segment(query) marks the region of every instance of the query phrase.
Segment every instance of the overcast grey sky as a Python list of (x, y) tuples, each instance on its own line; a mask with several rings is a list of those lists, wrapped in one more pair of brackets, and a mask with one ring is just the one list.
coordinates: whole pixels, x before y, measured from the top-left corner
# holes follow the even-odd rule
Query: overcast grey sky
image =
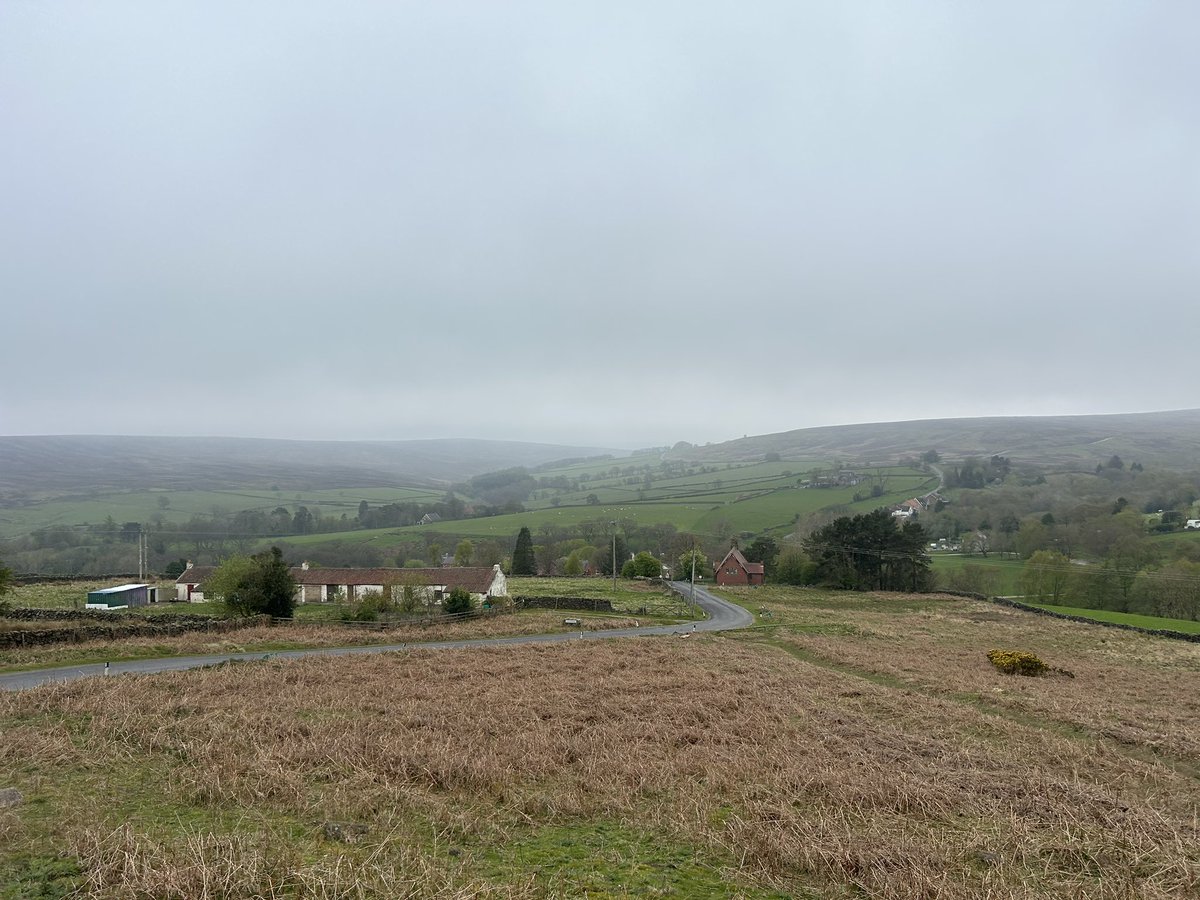
[(1200, 4), (1181, 2), (613, 2), (34, 2), (0, 2), (0, 279), (4, 337), (0, 368), (0, 433), (211, 434), (307, 438), (490, 437), (617, 446), (710, 441), (816, 425), (966, 415), (1103, 413), (1200, 406), (1200, 100)]

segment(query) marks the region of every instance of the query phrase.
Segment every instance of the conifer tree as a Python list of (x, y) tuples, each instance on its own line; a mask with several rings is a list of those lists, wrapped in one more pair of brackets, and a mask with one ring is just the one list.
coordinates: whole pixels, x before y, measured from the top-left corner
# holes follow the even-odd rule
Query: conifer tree
[(536, 564), (531, 533), (528, 527), (523, 526), (518, 534), (513, 555), (511, 574), (515, 576), (531, 576), (536, 574)]

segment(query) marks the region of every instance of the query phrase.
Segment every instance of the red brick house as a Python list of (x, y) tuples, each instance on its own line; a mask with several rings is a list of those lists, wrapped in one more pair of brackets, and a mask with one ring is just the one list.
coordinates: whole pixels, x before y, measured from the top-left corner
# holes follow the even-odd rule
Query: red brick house
[(754, 563), (747, 561), (737, 548), (733, 547), (724, 559), (715, 568), (715, 580), (718, 585), (761, 585), (764, 581), (764, 567), (762, 563)]

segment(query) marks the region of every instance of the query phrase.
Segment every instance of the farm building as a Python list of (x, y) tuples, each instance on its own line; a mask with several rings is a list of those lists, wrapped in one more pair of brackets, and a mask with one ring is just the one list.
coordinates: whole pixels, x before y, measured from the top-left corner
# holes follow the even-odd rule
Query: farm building
[(185, 571), (176, 579), (176, 602), (201, 602), (205, 599), (202, 587), (204, 580), (208, 578), (216, 568), (211, 566), (194, 566), (192, 562), (188, 560)]
[(764, 581), (764, 567), (762, 563), (752, 563), (746, 560), (737, 547), (733, 547), (722, 561), (715, 567), (715, 580), (718, 585), (761, 585)]
[[(464, 587), (477, 603), (495, 597), (507, 596), (506, 578), (499, 567), (377, 568), (314, 568), (305, 563), (289, 570), (297, 585), (296, 603), (331, 602), (353, 602), (369, 591), (382, 593), (387, 589), (408, 584), (419, 588), (438, 603), (456, 587)], [(204, 600), (204, 582), (216, 568), (189, 564), (176, 581), (177, 599), (182, 602), (198, 602)]]
[(350, 602), (370, 591), (383, 593), (386, 587), (411, 585), (431, 594), (434, 601), (438, 603), (456, 587), (462, 587), (471, 593), (477, 603), (491, 598), (507, 596), (506, 578), (498, 565), (490, 567), (384, 568), (311, 568), (305, 563), (300, 567), (291, 569), (291, 573), (298, 585), (296, 600), (302, 603), (341, 600)]
[(157, 587), (145, 584), (126, 584), (89, 592), (87, 596), (86, 608), (102, 610), (144, 606), (157, 601)]

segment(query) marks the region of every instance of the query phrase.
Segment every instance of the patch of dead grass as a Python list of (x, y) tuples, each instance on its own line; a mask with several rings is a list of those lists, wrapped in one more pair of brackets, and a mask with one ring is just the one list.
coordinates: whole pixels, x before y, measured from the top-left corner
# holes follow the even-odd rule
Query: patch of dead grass
[[(122, 659), (159, 656), (226, 654), (280, 648), (316, 648), (428, 642), (538, 634), (575, 630), (597, 631), (633, 627), (637, 620), (632, 618), (584, 616), (556, 611), (531, 610), (517, 613), (423, 625), (419, 624), (378, 629), (343, 626), (336, 624), (253, 626), (228, 632), (214, 633), (197, 631), (177, 634), (97, 640), (0, 650), (0, 670), (38, 666), (52, 667), (87, 660)], [(566, 626), (562, 620), (573, 615), (580, 620), (580, 625)]]
[[(979, 601), (921, 595), (858, 595), (863, 604), (850, 614), (836, 610), (842, 598), (798, 590), (789, 594), (776, 591), (780, 616), (791, 621), (807, 618), (852, 621), (862, 632), (856, 635), (777, 628), (773, 637), (849, 669), (889, 677), (929, 691), (972, 696), (1009, 711), (1087, 731), (1151, 753), (1181, 760), (1194, 769), (1200, 765), (1200, 644), (1162, 639), (1132, 632), (1044, 617)], [(1010, 678), (997, 673), (987, 661), (986, 651), (997, 647), (1022, 649), (1075, 674), (1077, 678)], [(922, 607), (905, 611), (897, 607), (918, 600)]]
[[(937, 691), (887, 686), (797, 659), (775, 648), (718, 638), (512, 647), (273, 662), (196, 672), (58, 684), (0, 698), (0, 720), (31, 729), (15, 746), (0, 746), (0, 766), (65, 766), (56, 720), (93, 759), (156, 763), (165, 797), (182, 809), (243, 810), (310, 823), (336, 818), (371, 823), (372, 835), (362, 850), (388, 871), (421, 872), (430, 891), (525, 889), (476, 882), (448, 880), (427, 845), (493, 846), (520, 839), (521, 828), (552, 822), (616, 820), (678, 836), (737, 862), (737, 873), (783, 890), (891, 898), (1009, 897), (1189, 897), (1200, 888), (1196, 819), (1199, 794), (1194, 778), (1120, 752), (1112, 742), (1085, 740), (992, 714)], [(65, 840), (84, 862), (89, 885), (102, 893), (172, 892), (166, 873), (179, 867), (251, 888), (268, 875), (292, 886), (305, 870), (304, 893), (329, 892), (339, 865), (335, 854), (309, 870), (292, 863), (266, 869), (240, 830), (196, 832), (191, 853), (135, 821), (109, 822), (89, 837), (73, 829)], [(104, 817), (102, 789), (75, 798)], [(915, 662), (903, 670), (909, 678), (926, 671)], [(50, 733), (43, 745), (29, 734)]]

